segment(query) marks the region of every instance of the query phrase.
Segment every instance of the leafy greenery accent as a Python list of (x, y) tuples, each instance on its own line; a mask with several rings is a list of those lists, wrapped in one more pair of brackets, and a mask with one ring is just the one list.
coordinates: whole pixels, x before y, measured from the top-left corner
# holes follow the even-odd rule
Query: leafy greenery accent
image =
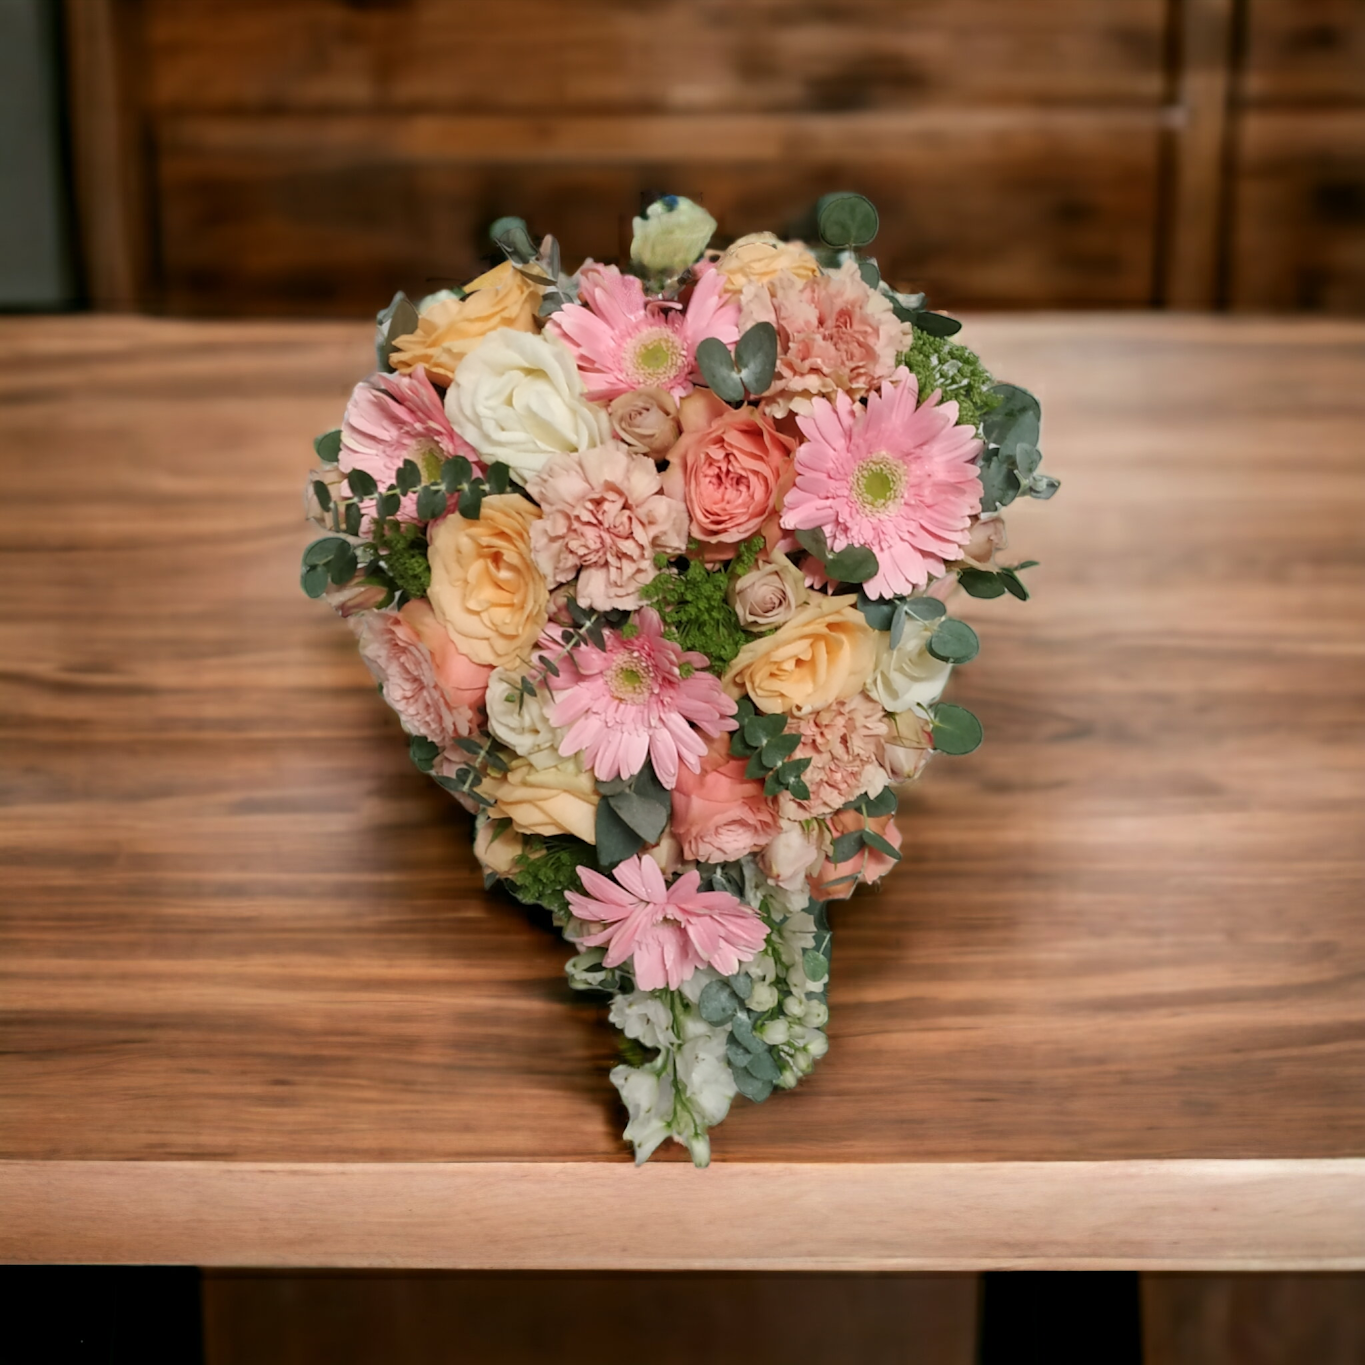
[(762, 541), (757, 537), (743, 545), (728, 569), (709, 570), (702, 560), (690, 560), (681, 572), (666, 569), (641, 590), (644, 601), (657, 609), (662, 619), (664, 634), (685, 649), (706, 655), (710, 671), (720, 677), (749, 639), (726, 595), (730, 582), (751, 569)]
[(399, 589), (411, 598), (425, 597), (430, 585), (431, 573), (426, 554), (426, 543), (416, 527), (395, 522), (386, 524), (381, 539), (378, 533), (375, 542), (381, 553), (387, 573)]
[(522, 901), (543, 906), (558, 914), (567, 915), (571, 914), (565, 893), (569, 889), (580, 893), (584, 889), (577, 870), (580, 864), (596, 868), (597, 863), (592, 846), (570, 835), (541, 836), (531, 834), (525, 838), (524, 850), (517, 858), (515, 871), (509, 880), (516, 895)]
[(942, 390), (944, 400), (959, 403), (959, 422), (979, 426), (985, 415), (1001, 404), (1001, 396), (991, 392), (994, 381), (976, 354), (967, 347), (945, 337), (931, 334), (926, 328), (916, 327), (911, 348), (898, 357), (898, 363), (906, 365), (916, 376), (921, 395), (926, 396), (936, 390)]

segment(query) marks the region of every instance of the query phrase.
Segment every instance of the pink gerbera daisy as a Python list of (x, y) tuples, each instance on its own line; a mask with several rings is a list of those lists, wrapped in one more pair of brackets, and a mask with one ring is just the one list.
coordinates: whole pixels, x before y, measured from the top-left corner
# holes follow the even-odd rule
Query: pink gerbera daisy
[(586, 265), (580, 275), (580, 303), (559, 309), (547, 323), (546, 330), (570, 347), (586, 387), (586, 398), (603, 402), (639, 388), (661, 388), (677, 398), (692, 392), (697, 344), (712, 335), (731, 347), (738, 339), (739, 303), (724, 301), (724, 279), (711, 268), (703, 272), (685, 308), (674, 302), (647, 299), (640, 279), (622, 275), (616, 266)]
[(693, 725), (711, 737), (736, 728), (736, 702), (723, 691), (717, 678), (706, 671), (706, 656), (687, 651), (663, 637), (660, 617), (648, 607), (634, 616), (635, 633), (627, 640), (621, 631), (604, 631), (604, 649), (582, 642), (558, 665), (560, 673), (547, 679), (552, 698), (547, 713), (551, 724), (568, 729), (560, 744), (560, 753), (566, 757), (578, 752), (599, 779), (629, 778), (641, 771), (648, 758), (663, 787), (673, 789), (681, 762), (696, 773), (707, 746)]
[[(420, 365), (408, 374), (375, 374), (355, 387), (343, 418), (339, 468), (346, 472), (359, 468), (372, 475), (381, 490), (393, 483), (399, 468), (406, 459), (414, 460), (426, 482), (438, 480), (443, 460), (459, 454), (469, 459), (476, 473), (484, 472), (474, 448), (455, 432), (447, 418), (441, 397)], [(416, 520), (416, 494), (406, 495), (398, 515), (405, 520)]]
[(614, 880), (586, 866), (577, 869), (589, 895), (567, 890), (565, 894), (578, 919), (607, 924), (605, 928), (578, 941), (585, 947), (609, 945), (602, 965), (613, 968), (633, 958), (632, 971), (639, 990), (676, 989), (700, 967), (708, 964), (723, 975), (731, 975), (763, 947), (768, 930), (758, 913), (727, 892), (700, 892), (700, 874), (689, 870), (667, 887), (657, 863), (643, 855), (623, 860), (614, 870)]
[(869, 596), (886, 597), (910, 593), (945, 571), (945, 560), (955, 559), (969, 538), (970, 518), (980, 510), (981, 486), (975, 462), (981, 446), (972, 426), (957, 424), (958, 404), (940, 401), (938, 391), (917, 407), (917, 380), (903, 366), (867, 400), (866, 410), (841, 391), (833, 404), (822, 398), (813, 399), (811, 412), (796, 419), (806, 441), (795, 451), (796, 482), (784, 501), (781, 524), (788, 529), (822, 529), (832, 551), (862, 545), (876, 553), (880, 570), (863, 587)]

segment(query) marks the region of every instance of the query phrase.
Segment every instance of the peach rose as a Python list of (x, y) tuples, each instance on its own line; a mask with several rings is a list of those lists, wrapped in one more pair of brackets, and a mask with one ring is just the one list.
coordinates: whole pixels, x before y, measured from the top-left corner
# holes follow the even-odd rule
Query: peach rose
[(541, 513), (532, 503), (517, 494), (485, 496), (478, 520), (468, 520), (453, 512), (433, 523), (428, 532), (431, 575), (428, 598), (437, 619), (462, 652), (474, 662), (492, 667), (506, 665), (527, 654), (548, 621), (548, 587), (531, 554), (530, 529)]
[(862, 691), (877, 661), (877, 633), (870, 629), (852, 596), (820, 597), (804, 605), (774, 634), (749, 642), (734, 659), (722, 681), (735, 697), (746, 691), (759, 711), (806, 716)]
[(665, 492), (685, 502), (691, 517), (691, 534), (704, 543), (731, 548), (757, 533), (778, 509), (779, 499), (794, 477), (794, 440), (779, 433), (757, 410), (749, 407), (732, 409), (708, 390), (698, 389), (679, 404), (683, 434), (669, 453), (669, 465), (664, 477)]
[(490, 333), (502, 327), (525, 332), (534, 332), (541, 291), (507, 261), (465, 285), (466, 298), (444, 298), (434, 303), (420, 316), (417, 331), (396, 339), (390, 361), (395, 370), (406, 373), (422, 365), (432, 379), (448, 385), (462, 360)]
[(506, 774), (486, 779), (482, 790), (495, 801), (489, 813), (492, 819), (507, 817), (519, 833), (549, 836), (568, 833), (595, 845), (596, 812), (599, 799), (593, 775), (575, 758), (547, 768), (536, 768), (526, 758), (513, 759)]
[(989, 570), (993, 568), (996, 551), (1007, 546), (1005, 521), (997, 514), (986, 513), (972, 518), (968, 542), (960, 551), (959, 562), (978, 569)]
[(512, 827), (500, 821), (489, 819), (480, 824), (473, 846), (475, 854), (483, 868), (502, 876), (512, 876), (517, 870), (517, 863), (524, 850), (524, 837)]
[[(809, 879), (809, 889), (813, 898), (820, 901), (848, 898), (860, 883), (875, 883), (896, 864), (894, 859), (878, 850), (869, 847), (861, 849), (846, 861), (835, 864), (828, 855), (822, 865)], [(867, 827), (884, 838), (898, 851), (902, 845), (902, 837), (891, 815), (868, 819)], [(864, 828), (864, 817), (852, 811), (844, 811), (833, 817), (827, 824), (834, 836)], [(840, 881), (855, 873), (860, 877), (857, 881)]]
[(766, 284), (782, 273), (790, 274), (799, 280), (812, 279), (820, 273), (820, 267), (814, 256), (798, 241), (784, 241), (771, 232), (758, 232), (740, 238), (719, 256), (716, 262), (716, 270), (726, 278), (726, 292), (735, 296), (749, 283)]
[(677, 421), (678, 403), (669, 392), (656, 387), (645, 387), (621, 394), (610, 403), (608, 411), (614, 431), (623, 444), (633, 451), (662, 458), (677, 440), (680, 434)]
[(404, 604), (399, 614), (430, 652), (436, 680), (455, 704), (478, 709), (483, 707), (491, 666), (476, 663), (462, 653), (438, 620), (428, 601), (413, 599)]
[(709, 741), (698, 774), (681, 766), (672, 800), (672, 830), (679, 840), (684, 858), (714, 863), (734, 861), (768, 843), (779, 830), (779, 822), (760, 781), (745, 778), (746, 759), (731, 756), (729, 734), (723, 734)]

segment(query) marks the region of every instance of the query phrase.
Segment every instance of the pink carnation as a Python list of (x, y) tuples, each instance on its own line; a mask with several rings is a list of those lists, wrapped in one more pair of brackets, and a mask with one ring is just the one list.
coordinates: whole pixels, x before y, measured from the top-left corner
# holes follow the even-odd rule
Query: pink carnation
[(532, 556), (552, 588), (579, 575), (575, 595), (581, 606), (603, 610), (641, 606), (640, 589), (657, 575), (654, 554), (678, 555), (687, 547), (688, 515), (684, 504), (664, 494), (655, 461), (612, 444), (556, 455), (527, 483), (527, 491), (541, 505), (542, 517), (531, 526)]
[(810, 758), (810, 763), (802, 775), (811, 795), (809, 801), (799, 801), (785, 791), (778, 796), (778, 809), (784, 820), (797, 821), (830, 815), (861, 794), (876, 794), (886, 785), (885, 742), (889, 728), (882, 705), (864, 692), (836, 702), (809, 716), (788, 722), (803, 735), (792, 759)]
[(856, 398), (864, 396), (895, 371), (897, 354), (910, 346), (912, 330), (897, 319), (889, 300), (863, 283), (855, 264), (847, 261), (837, 272), (803, 280), (784, 272), (767, 285), (747, 284), (742, 295), (741, 332), (760, 320), (772, 323), (778, 331), (778, 360), (774, 380), (764, 396), (764, 409), (776, 417), (791, 411), (808, 411), (812, 397), (843, 392)]
[[(476, 452), (449, 424), (441, 398), (420, 365), (408, 374), (375, 374), (355, 387), (344, 414), (339, 468), (346, 472), (359, 468), (372, 476), (382, 490), (392, 483), (403, 461), (412, 459), (429, 482), (438, 478), (443, 459), (463, 454), (479, 474), (483, 472)], [(416, 521), (416, 494), (407, 494), (397, 515), (404, 520)]]
[(488, 678), (493, 670), (468, 660), (451, 640), (425, 600), (412, 600), (399, 611), (366, 611), (349, 619), (358, 638), (361, 655), (407, 733), (421, 736), (446, 748), (455, 738), (471, 736), (477, 730)]
[(796, 481), (784, 500), (781, 525), (792, 530), (822, 528), (831, 550), (862, 545), (876, 554), (880, 570), (863, 587), (870, 597), (888, 597), (911, 593), (945, 571), (945, 560), (955, 560), (970, 537), (972, 517), (980, 510), (981, 486), (976, 461), (981, 446), (973, 427), (957, 423), (957, 403), (940, 403), (937, 391), (917, 407), (917, 380), (904, 366), (862, 406), (840, 392), (832, 403), (816, 398), (809, 415), (796, 418), (806, 442), (796, 450)]
[(704, 270), (685, 307), (673, 302), (647, 299), (640, 279), (622, 275), (617, 267), (592, 264), (580, 271), (580, 303), (563, 307), (546, 323), (546, 331), (571, 348), (589, 400), (605, 401), (639, 388), (659, 388), (678, 398), (692, 392), (696, 347), (702, 339), (712, 335), (731, 347), (738, 339), (739, 304), (723, 301), (724, 279), (711, 269)]
[(687, 871), (668, 887), (657, 864), (647, 856), (626, 859), (614, 868), (614, 880), (588, 867), (577, 869), (588, 894), (565, 892), (576, 917), (591, 923), (604, 923), (606, 927), (579, 940), (586, 947), (609, 945), (602, 965), (612, 968), (631, 960), (636, 985), (640, 990), (676, 989), (704, 964), (724, 975), (731, 975), (762, 948), (768, 932), (759, 914), (727, 892), (701, 892), (699, 872)]
[(664, 638), (658, 612), (646, 607), (634, 617), (635, 633), (627, 640), (621, 631), (604, 631), (604, 649), (580, 643), (558, 663), (559, 674), (546, 679), (552, 699), (546, 711), (551, 724), (568, 729), (559, 746), (564, 757), (582, 751), (584, 763), (602, 780), (635, 776), (649, 759), (662, 786), (672, 789), (677, 781), (680, 763), (696, 773), (707, 747), (697, 730), (711, 736), (735, 729), (736, 702), (723, 691), (718, 678), (706, 671), (707, 659)]

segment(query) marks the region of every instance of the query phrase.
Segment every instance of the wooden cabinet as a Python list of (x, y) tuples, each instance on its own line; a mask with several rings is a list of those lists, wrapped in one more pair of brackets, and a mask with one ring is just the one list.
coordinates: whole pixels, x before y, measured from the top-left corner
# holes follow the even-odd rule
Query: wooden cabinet
[(828, 188), (859, 188), (885, 210), (876, 252), (889, 275), (948, 307), (1261, 305), (1352, 310), (1365, 302), (1365, 4), (1352, 0), (792, 0), (505, 0), (484, 8), (437, 0), (67, 0), (79, 190), (91, 287), (97, 301), (191, 314), (366, 314), (400, 286), (415, 295), (470, 275), (487, 249), (486, 224), (509, 211), (559, 235), (569, 258), (621, 251), (641, 201), (662, 190), (705, 201), (727, 236), (789, 222)]

